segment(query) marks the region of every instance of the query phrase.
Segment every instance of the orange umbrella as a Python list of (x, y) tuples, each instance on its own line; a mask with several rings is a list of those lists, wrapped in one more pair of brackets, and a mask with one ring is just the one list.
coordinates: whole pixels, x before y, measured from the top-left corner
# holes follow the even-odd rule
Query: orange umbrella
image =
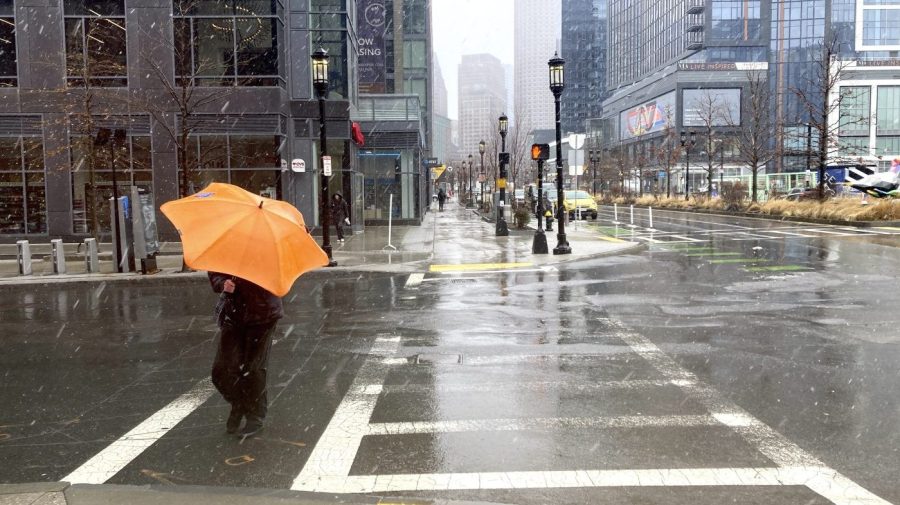
[(197, 194), (164, 204), (161, 209), (178, 230), (182, 240), (185, 264), (195, 269), (226, 273), (251, 281), (278, 296), (286, 295), (297, 278), (305, 272), (328, 265), (328, 257), (307, 231), (301, 213), (289, 203), (261, 197), (229, 184), (213, 183)]

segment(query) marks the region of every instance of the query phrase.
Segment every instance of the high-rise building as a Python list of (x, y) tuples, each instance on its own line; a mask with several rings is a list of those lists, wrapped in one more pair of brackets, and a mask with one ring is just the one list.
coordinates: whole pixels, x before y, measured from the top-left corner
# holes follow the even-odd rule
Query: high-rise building
[(528, 130), (546, 128), (555, 124), (554, 100), (549, 88), (548, 62), (559, 49), (559, 43), (561, 35), (561, 0), (516, 0), (514, 10), (514, 43), (515, 99), (514, 112), (517, 122)]
[(478, 54), (474, 55), (464, 55), (459, 66), (459, 98), (460, 148), (476, 154), (478, 143), (483, 140), (488, 144), (497, 134), (498, 118), (506, 109), (506, 91), (504, 69), (499, 59), (489, 54)]
[(448, 92), (440, 64), (435, 54), (432, 60), (434, 64), (432, 92), (434, 97), (433, 142), (431, 153), (431, 157), (435, 158), (441, 162), (449, 161), (449, 157), (452, 145), (452, 135), (451, 122), (448, 116)]
[(515, 77), (514, 66), (511, 64), (503, 64), (505, 75), (506, 89), (507, 93), (506, 98), (507, 110), (505, 111), (509, 119), (511, 126), (512, 124), (514, 128), (516, 124), (515, 109)]
[[(813, 144), (808, 137), (809, 108), (797, 91), (804, 93), (810, 102), (823, 103), (822, 85), (813, 79), (822, 61), (823, 47), (833, 47), (844, 68), (835, 93), (843, 93), (842, 108), (862, 119), (841, 127), (838, 152), (828, 156), (850, 156), (854, 153), (873, 162), (887, 163), (900, 154), (900, 126), (895, 131), (888, 125), (900, 125), (899, 91), (900, 47), (900, 1), (818, 0), (799, 2), (791, 0), (608, 0), (607, 84), (609, 89), (602, 111), (602, 138), (605, 149), (622, 151), (626, 156), (645, 155), (659, 146), (664, 133), (703, 129), (699, 115), (701, 96), (713, 96), (721, 109), (731, 116), (730, 124), (741, 124), (751, 73), (764, 77), (771, 92), (772, 114), (776, 126), (772, 141), (777, 154), (767, 170), (775, 172), (797, 172), (809, 169), (809, 146)], [(725, 174), (739, 174), (744, 169), (733, 147), (724, 149)], [(720, 136), (729, 133), (728, 125), (721, 118), (715, 124)], [(703, 149), (696, 149), (694, 157), (708, 156)], [(693, 179), (694, 189), (704, 183)]]
[(434, 114), (437, 115), (448, 117), (448, 91), (441, 67), (435, 54), (432, 58), (433, 64), (433, 83), (432, 87), (434, 99)]
[(606, 28), (606, 0), (562, 0), (562, 24), (561, 55), (567, 61), (565, 98), (561, 105), (562, 131), (584, 133), (587, 119), (599, 117), (605, 92)]

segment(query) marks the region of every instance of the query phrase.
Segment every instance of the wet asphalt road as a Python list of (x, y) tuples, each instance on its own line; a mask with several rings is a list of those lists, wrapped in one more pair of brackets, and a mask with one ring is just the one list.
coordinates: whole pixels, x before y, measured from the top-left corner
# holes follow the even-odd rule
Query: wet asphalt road
[[(576, 226), (649, 244), (647, 252), (540, 270), (430, 273), (412, 281), (409, 274), (314, 273), (302, 279), (289, 297), (270, 363), (270, 414), (262, 437), (242, 441), (223, 435), (227, 406), (204, 385), (214, 351), (213, 296), (203, 283), (181, 281), (170, 286), (80, 285), (30, 286), (0, 291), (0, 331), (4, 342), (0, 429), (0, 482), (57, 481), (94, 460), (92, 471), (109, 472), (108, 483), (234, 486), (476, 500), (501, 503), (849, 503), (859, 488), (900, 504), (900, 337), (896, 280), (900, 273), (900, 229), (855, 230), (754, 220), (655, 212), (653, 233), (644, 210), (637, 213), (634, 227), (611, 225), (612, 211), (604, 208), (598, 221)], [(172, 413), (172, 401), (199, 390), (197, 406), (181, 409), (183, 422), (159, 421), (165, 430), (133, 431), (161, 411)], [(102, 450), (145, 444), (132, 459), (94, 458)], [(453, 256), (453, 243), (443, 243), (442, 256)], [(683, 472), (659, 478), (654, 468)], [(468, 251), (458, 250), (459, 261), (465, 264)], [(812, 476), (829, 475), (819, 486)]]

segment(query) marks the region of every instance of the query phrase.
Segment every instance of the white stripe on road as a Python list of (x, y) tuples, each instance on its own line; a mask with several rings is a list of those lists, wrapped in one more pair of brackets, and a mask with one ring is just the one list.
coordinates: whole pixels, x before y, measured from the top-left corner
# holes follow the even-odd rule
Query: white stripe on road
[(708, 415), (662, 416), (650, 416), (636, 415), (628, 416), (581, 418), (534, 418), (512, 419), (490, 419), (380, 423), (369, 424), (369, 435), (392, 435), (507, 431), (531, 431), (591, 428), (595, 429), (612, 428), (682, 427), (716, 426), (721, 424), (716, 417)]
[(696, 239), (688, 237), (681, 235), (671, 235), (670, 237), (684, 241), (691, 242), (704, 242), (704, 240)]
[[(812, 467), (764, 468), (695, 468), (671, 469), (545, 471), (425, 474), (404, 474), (369, 476), (324, 477), (319, 480), (315, 491), (329, 493), (371, 493), (427, 491), (576, 488), (663, 487), (772, 486), (803, 486), (821, 483), (823, 488), (828, 484), (837, 483), (846, 484), (835, 477), (834, 472), (826, 468)], [(866, 496), (852, 494), (853, 484), (849, 489), (813, 489), (824, 496), (839, 496), (843, 498), (839, 503), (849, 503), (871, 505), (886, 503), (882, 501), (872, 501)]]
[(838, 505), (865, 504), (891, 505), (889, 503), (832, 469), (767, 425), (754, 417), (739, 406), (721, 396), (716, 390), (699, 382), (695, 375), (680, 365), (672, 358), (663, 352), (651, 341), (641, 335), (627, 331), (619, 322), (603, 318), (600, 322), (620, 329), (618, 336), (673, 383), (684, 380), (690, 381), (691, 387), (684, 389), (686, 395), (704, 405), (721, 422), (733, 428), (747, 443), (783, 469), (800, 467), (817, 469), (814, 475), (810, 475), (811, 489)]
[(596, 392), (623, 389), (647, 389), (672, 385), (671, 381), (643, 380), (628, 380), (626, 381), (613, 381), (572, 384), (571, 382), (559, 381), (536, 381), (528, 382), (524, 381), (508, 382), (441, 384), (411, 384), (379, 386), (379, 393), (392, 394), (422, 394), (445, 393), (488, 393), (500, 391), (545, 391), (563, 389), (569, 392)]
[(409, 276), (405, 285), (405, 288), (408, 289), (417, 287), (421, 284), (425, 277), (425, 273), (414, 273)]
[(212, 396), (215, 390), (209, 379), (204, 379), (195, 385), (192, 389), (161, 409), (100, 452), (60, 481), (74, 484), (102, 484), (111, 478), (177, 425)]
[(773, 233), (781, 235), (792, 236), (807, 238), (815, 238), (814, 236), (806, 235), (798, 233), (785, 231), (773, 230), (762, 230), (766, 233)]
[(368, 424), (377, 402), (379, 396), (373, 392), (372, 384), (383, 384), (390, 370), (383, 362), (396, 353), (400, 343), (400, 337), (382, 337), (377, 339), (369, 353), (383, 359), (367, 359), (361, 367), (348, 392), (338, 407), (298, 476), (293, 480), (291, 490), (314, 490), (323, 477), (346, 477), (350, 471), (363, 437), (368, 433)]

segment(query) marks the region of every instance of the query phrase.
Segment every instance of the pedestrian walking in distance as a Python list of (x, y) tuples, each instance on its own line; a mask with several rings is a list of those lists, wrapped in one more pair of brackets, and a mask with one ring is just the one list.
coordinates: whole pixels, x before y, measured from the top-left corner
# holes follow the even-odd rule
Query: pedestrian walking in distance
[[(268, 358), (273, 335), (278, 321), (284, 314), (281, 298), (254, 283), (231, 275), (214, 272), (209, 272), (208, 276), (214, 291), (221, 296), (216, 308), (217, 321), (220, 327), (220, 339), (212, 371), (212, 381), (216, 388), (231, 405), (231, 410), (226, 423), (226, 433), (249, 437), (262, 430), (267, 411), (267, 378)], [(241, 430), (241, 423), (245, 418), (246, 423)]]
[(350, 211), (349, 204), (345, 201), (340, 193), (337, 193), (333, 195), (331, 206), (332, 217), (336, 228), (337, 237), (340, 242), (344, 242), (343, 225), (350, 225), (349, 215)]
[(439, 211), (443, 212), (444, 208), (444, 205), (447, 199), (447, 195), (444, 189), (445, 188), (440, 188), (438, 194)]

